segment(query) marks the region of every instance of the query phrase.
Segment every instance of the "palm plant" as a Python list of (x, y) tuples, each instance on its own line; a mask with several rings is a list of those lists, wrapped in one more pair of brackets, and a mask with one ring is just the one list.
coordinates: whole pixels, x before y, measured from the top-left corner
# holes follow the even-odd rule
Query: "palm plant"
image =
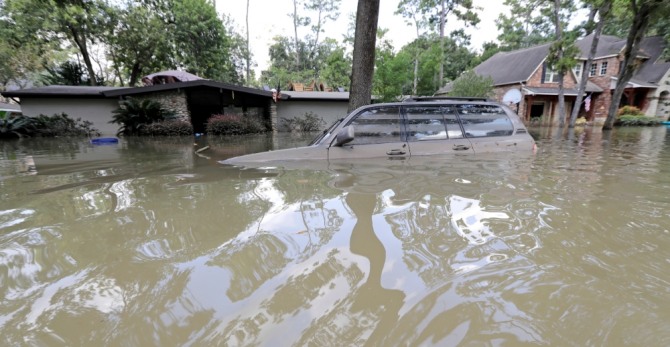
[(116, 135), (139, 135), (145, 126), (153, 123), (175, 118), (175, 113), (164, 108), (159, 102), (149, 99), (140, 100), (131, 98), (123, 101), (120, 107), (113, 112), (113, 116), (110, 123), (115, 123), (121, 125)]
[(0, 138), (18, 138), (26, 136), (30, 136), (33, 131), (34, 126), (34, 120), (29, 117), (21, 115), (12, 115), (8, 112), (0, 111)]

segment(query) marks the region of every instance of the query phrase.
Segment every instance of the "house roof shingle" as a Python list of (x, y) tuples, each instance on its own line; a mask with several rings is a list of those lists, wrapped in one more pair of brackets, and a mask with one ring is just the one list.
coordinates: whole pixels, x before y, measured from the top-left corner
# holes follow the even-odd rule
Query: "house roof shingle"
[(533, 73), (545, 59), (549, 51), (550, 43), (510, 52), (499, 52), (473, 69), (479, 75), (492, 77), (494, 81), (494, 86), (518, 83), (528, 80)]
[[(482, 76), (489, 76), (493, 78), (495, 86), (505, 85), (526, 82), (537, 69), (541, 67), (549, 51), (550, 43), (509, 52), (499, 52), (476, 67), (473, 71)], [(663, 37), (655, 36), (642, 39), (638, 57), (646, 60), (630, 81), (635, 84), (647, 87), (656, 87), (670, 68), (670, 62), (661, 61), (661, 56), (665, 46)], [(626, 40), (611, 35), (601, 35), (597, 49), (595, 59), (600, 59), (617, 55), (625, 48)], [(587, 59), (594, 35), (589, 35), (575, 43), (581, 52), (579, 59)], [(602, 89), (592, 84), (587, 86), (587, 91), (602, 91)]]
[(52, 97), (75, 96), (85, 98), (105, 98), (102, 94), (103, 92), (112, 91), (120, 89), (129, 89), (125, 87), (87, 86), (73, 86), (54, 85), (50, 86), (40, 87), (1, 92), (3, 96), (8, 97)]

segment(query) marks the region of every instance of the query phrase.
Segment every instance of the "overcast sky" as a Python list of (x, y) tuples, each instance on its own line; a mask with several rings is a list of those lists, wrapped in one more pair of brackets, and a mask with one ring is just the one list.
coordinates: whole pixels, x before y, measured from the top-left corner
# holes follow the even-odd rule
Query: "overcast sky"
[[(287, 15), (293, 11), (293, 0), (250, 0), (249, 22), (251, 48), (254, 60), (258, 65), (255, 69), (257, 73), (269, 65), (268, 47), (271, 43), (272, 37), (278, 35), (293, 37), (292, 19)], [(473, 49), (480, 50), (483, 43), (489, 41), (495, 41), (498, 34), (496, 26), (494, 21), (502, 11), (506, 10), (502, 0), (474, 0), (475, 5), (483, 9), (478, 13), (481, 21), (477, 28), (466, 28), (466, 32), (471, 35), (471, 44)], [(407, 25), (401, 16), (393, 15), (397, 8), (398, 0), (381, 0), (380, 7), (379, 27), (389, 29), (387, 36), (392, 42), (397, 52), (403, 46), (415, 38), (415, 29)], [(348, 27), (349, 13), (355, 13), (358, 0), (341, 0), (340, 15), (337, 22), (327, 24), (325, 36), (341, 40)], [(237, 26), (238, 32), (244, 35), (245, 29), (246, 0), (216, 0), (216, 7), (218, 12), (227, 14), (232, 17)], [(447, 32), (460, 28), (455, 24), (448, 23)], [(308, 33), (308, 28), (301, 28), (303, 35)]]

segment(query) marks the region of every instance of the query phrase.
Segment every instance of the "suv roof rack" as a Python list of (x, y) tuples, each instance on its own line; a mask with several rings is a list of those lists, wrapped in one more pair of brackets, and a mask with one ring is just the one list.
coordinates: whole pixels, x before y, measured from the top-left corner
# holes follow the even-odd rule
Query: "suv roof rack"
[(461, 101), (493, 101), (485, 97), (460, 97), (438, 96), (417, 96), (415, 97), (410, 97), (406, 98), (401, 102), (410, 102), (433, 101), (448, 100)]

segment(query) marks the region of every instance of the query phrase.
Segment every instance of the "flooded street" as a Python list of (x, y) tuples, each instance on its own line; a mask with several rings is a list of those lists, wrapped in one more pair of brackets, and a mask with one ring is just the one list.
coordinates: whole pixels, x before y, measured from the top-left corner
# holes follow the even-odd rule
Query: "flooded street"
[(242, 169), (223, 165), (217, 161), (246, 153), (306, 144), (310, 138), (286, 135), (198, 139), (123, 139), (117, 144), (93, 145), (85, 140), (33, 139), (0, 142), (0, 346), (498, 346), (541, 345), (564, 346), (670, 346), (670, 127), (620, 129), (604, 132), (579, 129), (568, 135), (557, 135), (554, 128), (532, 129), (539, 148), (535, 155), (486, 155), (328, 163), (304, 163), (303, 167)]

